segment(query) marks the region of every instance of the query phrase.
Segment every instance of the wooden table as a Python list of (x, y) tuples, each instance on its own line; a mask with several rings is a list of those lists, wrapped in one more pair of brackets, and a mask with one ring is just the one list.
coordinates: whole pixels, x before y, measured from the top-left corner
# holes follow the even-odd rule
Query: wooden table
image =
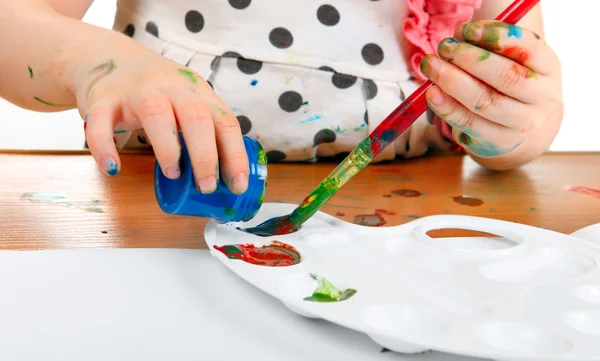
[[(1, 219), (0, 249), (44, 249), (98, 247), (204, 248), (203, 231), (206, 219), (166, 215), (159, 209), (154, 198), (153, 175), (154, 156), (150, 155), (122, 154), (122, 171), (117, 177), (109, 178), (102, 175), (91, 157), (85, 153), (69, 154), (1, 153), (0, 211)], [(521, 170), (500, 173), (488, 172), (466, 157), (459, 155), (445, 155), (370, 166), (348, 183), (322, 210), (348, 221), (385, 223), (389, 226), (405, 223), (417, 217), (440, 214), (461, 214), (509, 220), (567, 233), (600, 222), (600, 199), (592, 196), (563, 190), (564, 185), (581, 185), (600, 190), (600, 154), (563, 154), (546, 154)], [(314, 165), (285, 164), (269, 166), (269, 186), (265, 202), (299, 203), (336, 165), (330, 163)], [(46, 202), (33, 202), (26, 195), (37, 192), (63, 193), (69, 198)], [(464, 195), (481, 200), (466, 199), (469, 205), (457, 203), (454, 198)], [(415, 190), (423, 194), (416, 197), (404, 197), (412, 193), (403, 190)], [(456, 235), (445, 230), (441, 235)]]

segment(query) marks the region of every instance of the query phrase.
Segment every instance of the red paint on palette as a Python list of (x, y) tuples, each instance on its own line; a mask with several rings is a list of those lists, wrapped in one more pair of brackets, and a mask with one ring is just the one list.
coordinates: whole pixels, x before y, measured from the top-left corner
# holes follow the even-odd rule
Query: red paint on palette
[(259, 246), (252, 244), (239, 244), (219, 246), (215, 245), (214, 248), (222, 253), (230, 259), (237, 259), (251, 264), (270, 267), (285, 267), (295, 265), (301, 262), (301, 258), (300, 254), (293, 246), (275, 241), (272, 244)]

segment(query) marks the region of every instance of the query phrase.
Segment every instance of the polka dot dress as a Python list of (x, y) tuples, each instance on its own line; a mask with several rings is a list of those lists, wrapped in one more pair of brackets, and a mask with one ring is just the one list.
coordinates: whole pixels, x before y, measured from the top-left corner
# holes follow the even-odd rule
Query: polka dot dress
[[(230, 107), (236, 115), (243, 133), (260, 140), (271, 162), (288, 161), (310, 161), (349, 152), (418, 86), (409, 76), (398, 36), (405, 9), (403, 0), (170, 0), (119, 0), (114, 28), (165, 56), (191, 68), (204, 77), (215, 91)], [(425, 114), (410, 129), (383, 152), (377, 160), (393, 159), (397, 156), (411, 157), (421, 155), (431, 148), (446, 150), (451, 145), (444, 140)], [(142, 132), (116, 135), (119, 148), (149, 147), (149, 141)]]

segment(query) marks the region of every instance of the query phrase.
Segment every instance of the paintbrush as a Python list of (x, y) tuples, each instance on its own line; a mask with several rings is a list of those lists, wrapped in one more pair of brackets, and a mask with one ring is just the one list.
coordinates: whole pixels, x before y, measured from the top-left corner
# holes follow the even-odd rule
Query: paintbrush
[[(330, 175), (317, 186), (291, 214), (285, 216), (273, 218), (253, 228), (241, 229), (246, 232), (261, 236), (281, 235), (294, 232), (313, 215), (350, 179), (369, 164), (373, 159), (416, 121), (428, 108), (425, 95), (427, 91), (433, 84), (429, 79), (417, 89), (374, 129), (368, 137), (364, 138), (342, 163), (338, 165)], [(516, 0), (498, 16), (495, 20), (511, 24), (515, 24), (541, 0)]]

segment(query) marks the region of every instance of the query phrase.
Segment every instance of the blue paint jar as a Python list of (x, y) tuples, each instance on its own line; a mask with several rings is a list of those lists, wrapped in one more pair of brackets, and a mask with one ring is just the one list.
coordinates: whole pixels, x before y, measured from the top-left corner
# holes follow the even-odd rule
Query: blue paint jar
[(266, 155), (259, 142), (252, 138), (244, 136), (243, 139), (249, 160), (248, 188), (245, 193), (238, 195), (231, 192), (220, 175), (217, 190), (210, 194), (203, 194), (196, 187), (188, 151), (183, 138), (180, 133), (182, 149), (182, 161), (180, 177), (176, 180), (170, 179), (164, 176), (158, 162), (155, 163), (154, 176), (154, 185), (156, 199), (160, 207), (165, 213), (210, 218), (214, 219), (220, 223), (247, 221), (253, 218), (261, 207), (266, 189), (267, 179), (267, 160)]

